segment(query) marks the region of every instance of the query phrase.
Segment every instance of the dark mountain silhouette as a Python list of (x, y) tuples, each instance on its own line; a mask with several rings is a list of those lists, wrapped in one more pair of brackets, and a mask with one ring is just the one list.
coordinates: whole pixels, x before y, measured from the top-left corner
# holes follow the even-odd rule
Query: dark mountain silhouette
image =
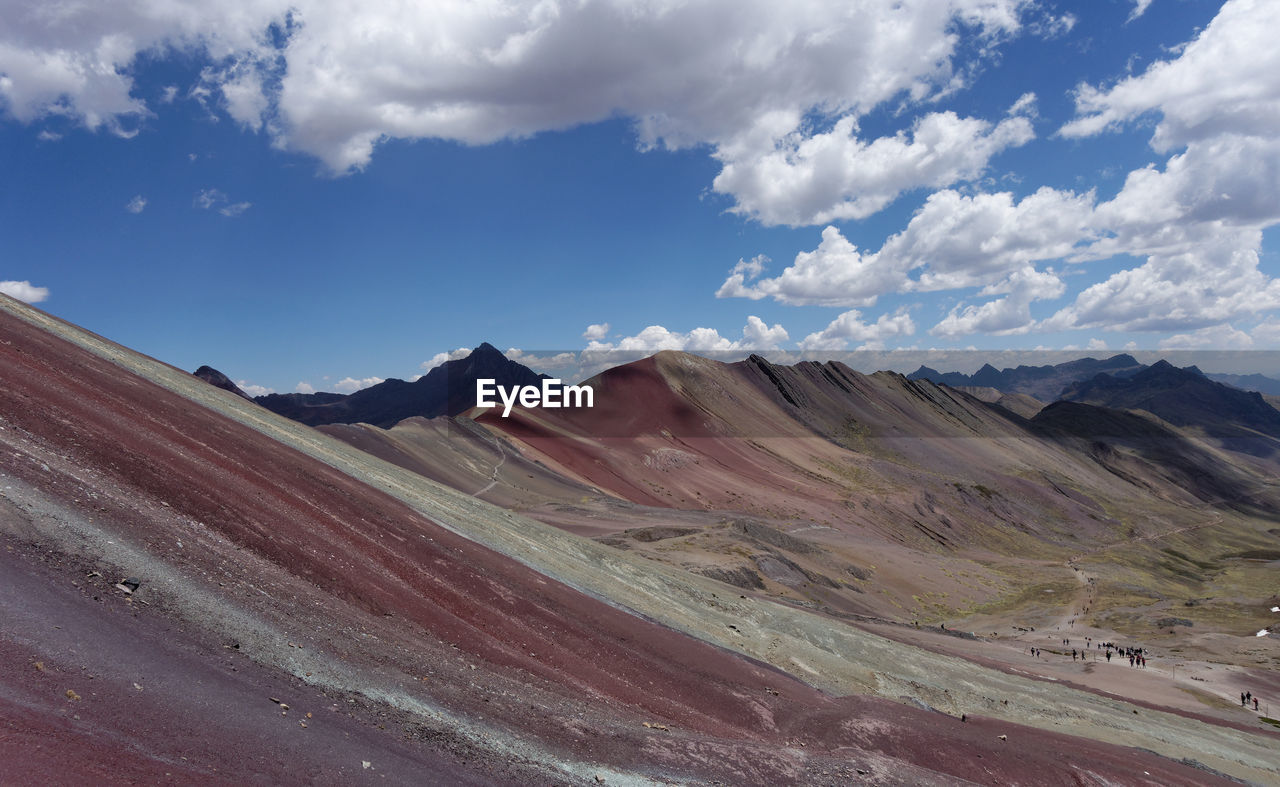
[(1076, 382), (1089, 379), (1101, 373), (1121, 377), (1136, 373), (1145, 367), (1129, 354), (1119, 354), (1103, 360), (1084, 358), (1055, 365), (1035, 366), (1021, 365), (1017, 367), (998, 370), (987, 363), (972, 375), (955, 372), (943, 372), (924, 366), (907, 375), (908, 379), (925, 379), (955, 387), (990, 387), (1005, 393), (1023, 393), (1044, 401), (1057, 400), (1064, 388)]
[(1237, 388), (1248, 391), (1255, 391), (1262, 394), (1271, 395), (1280, 395), (1280, 380), (1275, 379), (1261, 374), (1245, 374), (1209, 373), (1205, 375), (1212, 380)]
[(1268, 404), (1259, 393), (1240, 390), (1208, 378), (1195, 367), (1179, 368), (1163, 360), (1131, 376), (1122, 378), (1101, 374), (1072, 386), (1063, 393), (1063, 399), (1125, 410), (1145, 410), (1176, 426), (1198, 428), (1208, 436), (1222, 439), (1255, 438), (1262, 435), (1280, 439), (1280, 413)]
[(194, 376), (204, 380), (214, 386), (228, 391), (246, 399), (252, 400), (252, 398), (242, 390), (229, 378), (221, 372), (207, 365), (203, 365), (194, 372)]
[(489, 343), (482, 343), (466, 357), (441, 364), (413, 382), (393, 378), (348, 395), (336, 393), (294, 394), (272, 394), (255, 398), (258, 404), (281, 415), (311, 426), (341, 423), (366, 423), (387, 429), (405, 419), (416, 416), (431, 418), (442, 415), (455, 416), (474, 406), (476, 379), (492, 378), (501, 386), (536, 385), (545, 377), (516, 362), (510, 360)]

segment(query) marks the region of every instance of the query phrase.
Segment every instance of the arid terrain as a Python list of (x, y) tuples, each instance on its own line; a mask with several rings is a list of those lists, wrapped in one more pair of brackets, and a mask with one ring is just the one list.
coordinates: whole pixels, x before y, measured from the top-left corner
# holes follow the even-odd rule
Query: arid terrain
[[(7, 784), (79, 781), (570, 783), (1196, 784), (1280, 782), (1280, 731), (1263, 719), (1280, 693), (1277, 639), (1253, 634), (1272, 624), (1279, 539), (1270, 437), (1262, 432), (1221, 436), (1085, 402), (1012, 409), (934, 383), (815, 364), (779, 368), (759, 358), (732, 365), (666, 352), (597, 377), (595, 409), (411, 418), (387, 430), (365, 425), (304, 426), (188, 374), (0, 296), (0, 773)], [(1085, 641), (1144, 647), (1146, 669), (1103, 659)], [(1258, 714), (1233, 699), (1244, 690), (1263, 700)]]

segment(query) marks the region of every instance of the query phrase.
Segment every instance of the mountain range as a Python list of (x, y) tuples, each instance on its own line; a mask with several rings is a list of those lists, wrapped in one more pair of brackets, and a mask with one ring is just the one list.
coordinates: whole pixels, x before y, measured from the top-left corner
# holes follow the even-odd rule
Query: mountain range
[[(1032, 396), (1043, 402), (1051, 402), (1065, 397), (1064, 393), (1069, 387), (1104, 373), (1117, 379), (1132, 376), (1147, 367), (1128, 354), (1119, 354), (1106, 359), (1083, 358), (1054, 365), (1030, 366), (1026, 365), (998, 370), (986, 363), (976, 373), (941, 372), (923, 365), (907, 376), (912, 379), (926, 379), (956, 388), (969, 387), (994, 389), (1006, 394), (1023, 394)], [(1203, 373), (1194, 367), (1187, 367), (1207, 378), (1236, 388), (1272, 395), (1280, 395), (1280, 381), (1260, 374)]]
[[(1273, 439), (1255, 423), (1227, 440), (1141, 412), (1082, 402), (1052, 403), (1030, 418), (953, 388), (892, 373), (860, 374), (839, 363), (778, 365), (757, 356), (731, 365), (671, 351), (600, 373), (591, 410), (517, 409), (509, 419), (437, 394), (438, 415), (312, 428), (273, 413), (204, 375), (187, 374), (3, 296), (0, 303), (0, 721), (0, 769), (14, 782), (81, 781), (567, 783), (1128, 783), (1139, 770), (1154, 784), (1274, 783), (1276, 732), (1229, 700), (1242, 681), (1264, 695), (1275, 688), (1273, 656), (1253, 634), (1274, 591), (1276, 466), (1265, 452), (1242, 453), (1234, 440)], [(1153, 669), (1075, 659), (1085, 635), (1145, 645)]]
[[(1157, 366), (1127, 379), (1128, 400), (1055, 403), (1024, 414), (949, 387), (886, 372), (864, 375), (836, 362), (779, 366), (757, 356), (730, 364), (670, 351), (605, 371), (584, 383), (597, 391), (593, 410), (516, 409), (507, 419), (486, 408), (450, 418), (411, 418), (388, 430), (362, 424), (321, 426), (329, 435), (416, 473), (619, 549), (833, 614), (891, 617), (904, 607), (926, 616), (949, 616), (956, 606), (988, 604), (987, 594), (946, 577), (947, 568), (973, 554), (1053, 554), (1073, 548), (1108, 549), (1128, 533), (1153, 534), (1206, 505), (1269, 520), (1276, 504), (1269, 435), (1238, 423), (1229, 443), (1167, 422), (1157, 414), (1116, 409), (1144, 400), (1137, 392), (1151, 386), (1204, 385), (1220, 397), (1200, 396), (1206, 425), (1255, 396), (1204, 379), (1199, 373)], [(876, 571), (871, 566), (893, 565), (902, 546), (912, 549), (920, 572)], [(1007, 581), (1002, 569), (974, 560), (965, 569), (991, 583)], [(1219, 539), (1219, 549), (1238, 538), (1240, 552), (1266, 545), (1244, 532)], [(939, 593), (950, 600), (944, 604), (921, 603)]]

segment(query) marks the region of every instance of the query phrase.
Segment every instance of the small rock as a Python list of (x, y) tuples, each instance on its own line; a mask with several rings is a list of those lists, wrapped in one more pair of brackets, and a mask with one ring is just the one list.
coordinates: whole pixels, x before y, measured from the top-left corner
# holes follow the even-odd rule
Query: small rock
[(1007, 735), (1002, 734), (998, 736), (999, 739), (1003, 741), (1007, 741)]
[(45, 672), (45, 667), (43, 662), (37, 661), (34, 665), (38, 671)]
[(371, 768), (371, 762), (369, 761), (362, 761), (362, 765), (363, 769), (367, 769)]
[(81, 696), (72, 689), (66, 689), (65, 695), (69, 701), (78, 701), (82, 699)]

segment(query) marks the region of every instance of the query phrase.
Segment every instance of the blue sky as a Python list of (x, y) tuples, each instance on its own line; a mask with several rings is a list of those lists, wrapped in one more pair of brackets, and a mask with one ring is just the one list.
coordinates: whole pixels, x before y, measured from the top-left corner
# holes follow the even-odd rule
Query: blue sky
[(0, 3), (0, 10), (0, 290), (184, 369), (210, 363), (255, 390), (349, 390), (388, 377), (412, 378), (456, 348), (487, 342), (544, 356), (552, 350), (814, 351), (922, 349), (1280, 349), (1277, 225), (1280, 221), (1280, 58), (1270, 38), (1280, 26), (1277, 2), (954, 0), (831, 2), (673, 1), (341, 3), (322, 1)]

